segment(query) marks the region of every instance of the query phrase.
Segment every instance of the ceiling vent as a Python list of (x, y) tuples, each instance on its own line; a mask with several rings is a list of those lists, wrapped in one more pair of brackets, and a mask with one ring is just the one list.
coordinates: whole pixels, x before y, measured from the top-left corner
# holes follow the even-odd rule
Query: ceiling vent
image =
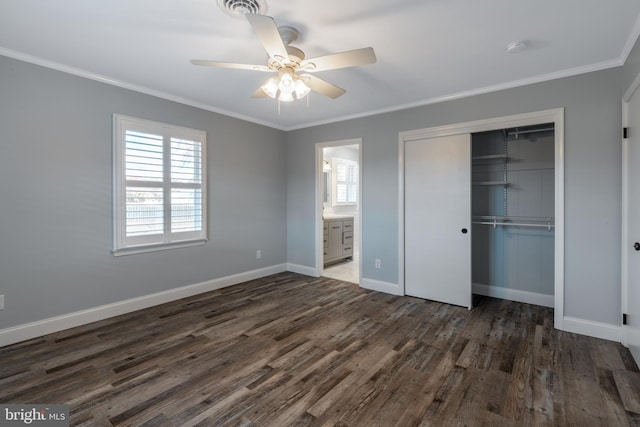
[(218, 0), (219, 7), (227, 14), (233, 17), (240, 18), (244, 18), (244, 14), (253, 14), (266, 15), (267, 7), (265, 0)]

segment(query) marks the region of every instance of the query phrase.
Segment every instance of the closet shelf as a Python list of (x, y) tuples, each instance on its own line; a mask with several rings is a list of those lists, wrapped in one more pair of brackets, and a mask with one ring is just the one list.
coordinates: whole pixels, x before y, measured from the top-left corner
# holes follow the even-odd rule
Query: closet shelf
[(474, 182), (471, 184), (478, 186), (501, 186), (499, 185), (507, 186), (510, 184), (509, 183), (505, 181), (482, 181), (478, 182)]
[(472, 160), (485, 160), (502, 159), (507, 160), (509, 156), (505, 153), (503, 154), (486, 155), (480, 156), (476, 156), (472, 157)]

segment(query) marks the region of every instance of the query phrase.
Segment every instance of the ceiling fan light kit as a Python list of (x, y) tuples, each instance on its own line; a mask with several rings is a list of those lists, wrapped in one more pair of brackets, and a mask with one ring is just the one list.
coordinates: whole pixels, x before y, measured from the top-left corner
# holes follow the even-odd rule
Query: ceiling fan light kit
[[(345, 94), (345, 90), (311, 74), (298, 74), (299, 70), (309, 73), (320, 71), (324, 71), (375, 63), (376, 59), (375, 53), (371, 47), (337, 53), (305, 60), (305, 55), (303, 51), (289, 44), (298, 38), (299, 32), (295, 28), (286, 26), (278, 27), (272, 17), (260, 14), (244, 12), (244, 15), (249, 22), (269, 56), (267, 66), (261, 65), (241, 64), (207, 60), (191, 60), (192, 65), (208, 66), (222, 68), (229, 68), (276, 73), (261, 85), (259, 89), (253, 93), (252, 97), (259, 98), (267, 96), (279, 101), (288, 102), (304, 99), (312, 90), (333, 99)], [(240, 10), (250, 7), (246, 3), (265, 3), (257, 0), (218, 0), (219, 5), (235, 5)]]
[(285, 102), (289, 102), (301, 99), (308, 95), (311, 89), (305, 84), (302, 78), (294, 74), (294, 72), (290, 69), (284, 68), (279, 71), (279, 75), (270, 77), (261, 87), (266, 95), (274, 99)]

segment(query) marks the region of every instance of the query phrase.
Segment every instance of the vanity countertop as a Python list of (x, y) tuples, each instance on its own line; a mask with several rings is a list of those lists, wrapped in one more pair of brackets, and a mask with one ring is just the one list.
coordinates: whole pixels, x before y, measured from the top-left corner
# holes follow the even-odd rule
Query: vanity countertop
[(349, 219), (353, 219), (353, 215), (324, 215), (323, 218), (325, 220), (332, 220)]

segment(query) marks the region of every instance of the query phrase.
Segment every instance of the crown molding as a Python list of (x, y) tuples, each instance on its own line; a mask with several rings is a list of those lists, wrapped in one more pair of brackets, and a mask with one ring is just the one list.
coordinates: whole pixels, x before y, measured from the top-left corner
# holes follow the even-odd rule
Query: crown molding
[(639, 17), (621, 55), (616, 59), (564, 70), (479, 88), (426, 99), (418, 101), (341, 117), (334, 117), (318, 121), (304, 123), (293, 126), (286, 126), (230, 111), (140, 85), (127, 82), (41, 58), (16, 51), (0, 47), (0, 55), (96, 81), (201, 109), (283, 131), (290, 131), (346, 121), (430, 105), (474, 96), (577, 75), (622, 66), (640, 34), (640, 17)]
[(283, 127), (277, 124), (240, 114), (186, 98), (185, 98), (137, 84), (131, 83), (63, 64), (20, 52), (0, 47), (0, 55), (69, 74), (92, 80), (144, 94), (167, 100), (238, 119), (260, 125), (281, 130), (285, 130)]

